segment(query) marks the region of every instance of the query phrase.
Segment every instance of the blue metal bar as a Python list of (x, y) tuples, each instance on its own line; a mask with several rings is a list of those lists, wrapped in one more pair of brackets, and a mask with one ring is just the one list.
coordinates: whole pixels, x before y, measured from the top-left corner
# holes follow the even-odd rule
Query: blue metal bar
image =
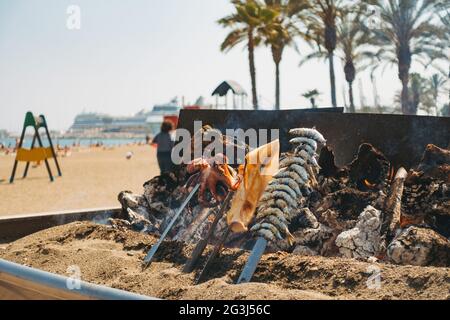
[(256, 242), (253, 248), (245, 266), (243, 270), (238, 279), (237, 284), (250, 282), (251, 279), (263, 254), (266, 248), (268, 243), (266, 239), (262, 237), (259, 237)]

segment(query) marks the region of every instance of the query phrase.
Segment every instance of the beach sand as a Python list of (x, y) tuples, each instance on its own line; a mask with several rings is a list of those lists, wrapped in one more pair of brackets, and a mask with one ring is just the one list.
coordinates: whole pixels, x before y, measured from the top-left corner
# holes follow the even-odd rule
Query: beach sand
[[(44, 162), (37, 168), (30, 167), (27, 179), (22, 179), (25, 163), (19, 163), (14, 183), (10, 185), (9, 181), (14, 161), (14, 155), (6, 155), (0, 154), (0, 198), (2, 202), (0, 209), (0, 216), (28, 213), (106, 207), (120, 207), (117, 196), (120, 191), (129, 190), (141, 194), (143, 190), (143, 183), (159, 173), (156, 157), (156, 149), (150, 146), (129, 145), (105, 149), (101, 147), (81, 148), (72, 152), (70, 156), (58, 158), (63, 176), (55, 178), (54, 182), (50, 182)], [(54, 161), (49, 159), (51, 170), (55, 176), (57, 172)], [(130, 160), (125, 159), (128, 151), (135, 153)]]

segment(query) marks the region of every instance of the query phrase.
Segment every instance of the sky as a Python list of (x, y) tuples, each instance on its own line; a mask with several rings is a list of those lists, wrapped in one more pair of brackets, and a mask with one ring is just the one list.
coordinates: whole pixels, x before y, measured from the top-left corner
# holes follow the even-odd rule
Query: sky
[[(251, 90), (247, 54), (243, 45), (223, 54), (218, 48), (228, 32), (215, 22), (233, 11), (228, 0), (6, 0), (0, 0), (0, 128), (13, 132), (20, 132), (25, 112), (29, 110), (37, 114), (45, 114), (51, 130), (64, 130), (69, 128), (75, 116), (82, 111), (107, 113), (114, 115), (131, 115), (142, 109), (150, 110), (153, 105), (167, 102), (176, 96), (185, 97), (185, 101), (193, 103), (200, 95), (213, 104), (212, 92), (223, 80), (232, 79), (241, 84), (250, 95)], [(299, 44), (300, 53), (290, 49), (286, 49), (281, 66), (281, 108), (309, 107), (309, 102), (300, 95), (306, 91), (317, 88), (322, 94), (318, 101), (319, 105), (330, 106), (328, 67), (324, 61), (310, 62), (299, 68), (301, 57), (311, 51), (307, 45)], [(274, 66), (269, 48), (261, 47), (256, 51), (257, 85), (261, 105), (268, 110), (274, 105)], [(400, 86), (394, 66), (377, 76), (377, 85), (382, 104), (392, 105), (393, 97)], [(356, 106), (360, 104), (359, 91), (363, 91), (369, 105), (373, 102), (372, 87), (367, 72), (359, 75), (354, 86)], [(338, 105), (342, 106), (344, 92), (347, 88), (339, 59), (336, 64)], [(73, 14), (66, 12), (72, 4), (80, 8), (80, 29), (71, 29), (66, 26)]]

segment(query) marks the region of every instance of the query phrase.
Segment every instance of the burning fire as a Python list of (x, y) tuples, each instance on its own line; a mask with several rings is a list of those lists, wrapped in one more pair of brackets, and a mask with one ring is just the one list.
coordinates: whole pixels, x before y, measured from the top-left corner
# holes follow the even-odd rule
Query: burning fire
[[(386, 180), (390, 183), (392, 182), (395, 174), (395, 170), (393, 166), (389, 164), (389, 168)], [(364, 186), (370, 189), (375, 189), (378, 184), (370, 182), (368, 179), (364, 179), (363, 182)]]
[(372, 189), (376, 187), (376, 184), (374, 184), (370, 183), (367, 179), (364, 179), (363, 182), (366, 187)]

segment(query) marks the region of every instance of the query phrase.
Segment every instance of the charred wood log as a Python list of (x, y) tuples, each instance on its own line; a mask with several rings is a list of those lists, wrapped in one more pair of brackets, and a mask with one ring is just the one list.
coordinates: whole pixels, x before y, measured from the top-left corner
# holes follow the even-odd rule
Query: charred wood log
[(337, 177), (339, 170), (335, 163), (335, 158), (334, 154), (332, 150), (329, 146), (324, 146), (321, 150), (318, 161), (318, 163), (320, 167), (319, 175), (326, 177), (324, 178)]
[(335, 163), (335, 157), (333, 152), (331, 148), (326, 146), (321, 149), (319, 158), (318, 163), (320, 167), (318, 179), (318, 192), (324, 195), (334, 192), (347, 186), (348, 182), (348, 167), (341, 168), (337, 167)]
[(365, 143), (360, 145), (356, 159), (349, 164), (349, 173), (350, 183), (360, 190), (365, 191), (372, 189), (381, 189), (385, 187), (389, 181), (391, 174), (391, 168), (390, 163), (383, 154), (368, 143)]
[(417, 169), (418, 171), (422, 171), (426, 172), (430, 170), (434, 170), (442, 166), (446, 166), (450, 165), (450, 150), (443, 149), (436, 146), (432, 144), (428, 144), (426, 148), (419, 165)]
[(402, 205), (401, 226), (417, 225), (432, 221), (430, 219), (435, 215), (450, 216), (450, 193), (448, 188), (448, 184), (439, 179), (427, 178), (420, 173), (413, 173), (405, 180), (405, 188), (404, 195), (402, 199)]
[(314, 204), (314, 210), (320, 222), (321, 222), (321, 215), (329, 209), (331, 209), (337, 212), (339, 220), (356, 220), (361, 212), (369, 205), (375, 205), (375, 203), (378, 199), (380, 195), (376, 192), (366, 191), (362, 191), (349, 187), (347, 187), (329, 194)]
[(404, 193), (402, 199), (402, 205), (401, 226), (405, 227), (409, 225), (418, 225), (426, 223), (438, 232), (446, 237), (450, 237), (450, 151), (439, 148), (433, 145), (428, 145), (425, 151), (421, 162), (416, 170), (411, 170), (408, 175), (405, 181)]
[(183, 192), (180, 192), (183, 185), (184, 185), (186, 178), (185, 168), (178, 167), (176, 171), (168, 173), (164, 173), (161, 175), (155, 177), (144, 183), (144, 196), (147, 201), (147, 205), (149, 209), (149, 213), (158, 216), (167, 214), (171, 208), (176, 208), (181, 205), (183, 194)]
[(395, 235), (395, 231), (400, 227), (401, 207), (401, 201), (403, 193), (404, 185), (405, 180), (407, 176), (407, 172), (404, 168), (400, 168), (397, 172), (391, 185), (390, 189), (389, 194), (386, 199), (384, 206), (384, 214), (381, 232), (383, 239), (384, 244), (388, 243), (392, 240)]

